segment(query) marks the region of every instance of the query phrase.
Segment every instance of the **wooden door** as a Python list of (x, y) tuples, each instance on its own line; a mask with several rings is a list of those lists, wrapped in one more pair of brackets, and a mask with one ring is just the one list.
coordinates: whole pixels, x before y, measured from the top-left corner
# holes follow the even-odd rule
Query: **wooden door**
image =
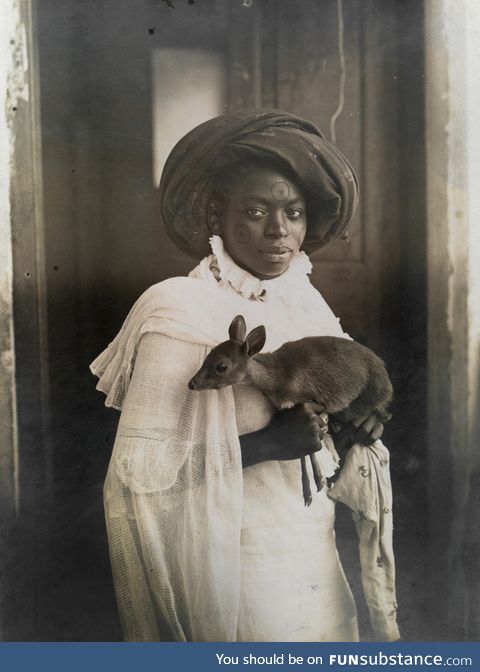
[(291, 111), (316, 123), (329, 140), (333, 140), (352, 162), (360, 181), (360, 202), (347, 241), (339, 240), (313, 255), (312, 280), (340, 319), (345, 330), (358, 340), (375, 349), (387, 362), (396, 388), (394, 418), (387, 432), (390, 443), (423, 453), (425, 440), (425, 234), (423, 108), (423, 23), (421, 3), (365, 0), (266, 0), (262, 2), (233, 2), (231, 7), (230, 84), (229, 106), (235, 108), (251, 104)]

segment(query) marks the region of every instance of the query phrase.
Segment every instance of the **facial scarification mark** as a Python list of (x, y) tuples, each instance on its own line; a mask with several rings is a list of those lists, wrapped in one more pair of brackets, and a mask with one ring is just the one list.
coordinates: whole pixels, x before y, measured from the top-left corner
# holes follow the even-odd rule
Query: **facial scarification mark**
[(286, 183), (282, 181), (277, 181), (279, 182), (274, 183), (271, 189), (272, 196), (277, 200), (282, 201), (287, 199), (290, 195), (290, 188)]
[(234, 234), (237, 241), (242, 244), (246, 244), (250, 242), (251, 234), (248, 228), (245, 225), (239, 224), (234, 228)]

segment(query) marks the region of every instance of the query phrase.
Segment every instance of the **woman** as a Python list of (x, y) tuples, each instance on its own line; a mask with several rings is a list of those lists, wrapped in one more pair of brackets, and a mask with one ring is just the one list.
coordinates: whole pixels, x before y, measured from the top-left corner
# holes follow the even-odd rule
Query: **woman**
[[(324, 436), (324, 421), (310, 404), (277, 413), (262, 393), (244, 385), (198, 393), (188, 390), (187, 384), (213, 346), (226, 339), (231, 318), (242, 313), (249, 329), (263, 323), (267, 331), (266, 351), (275, 349), (286, 341), (309, 335), (344, 335), (338, 321), (307, 278), (312, 266), (302, 249), (312, 251), (345, 234), (357, 202), (357, 180), (347, 160), (312, 124), (286, 113), (253, 110), (216, 118), (194, 129), (177, 144), (166, 163), (160, 186), (161, 215), (169, 235), (183, 251), (202, 260), (187, 278), (172, 278), (150, 288), (137, 301), (116, 339), (91, 366), (110, 405), (123, 410), (105, 486), (105, 507), (115, 588), (125, 638), (129, 640), (218, 641), (355, 641), (358, 637), (355, 606), (335, 548), (333, 497), (344, 500), (356, 510), (365, 580), (372, 618), (382, 639), (397, 639), (391, 548), (391, 524), (380, 518), (380, 499), (390, 496), (388, 476), (370, 460), (387, 460), (379, 441), (366, 457), (359, 446), (347, 462), (334, 489), (319, 492), (308, 509), (303, 506), (299, 457), (315, 451), (325, 480), (338, 468), (332, 443)], [(371, 441), (379, 437), (383, 428), (368, 417), (358, 432)], [(362, 467), (371, 475), (358, 489), (352, 482)]]

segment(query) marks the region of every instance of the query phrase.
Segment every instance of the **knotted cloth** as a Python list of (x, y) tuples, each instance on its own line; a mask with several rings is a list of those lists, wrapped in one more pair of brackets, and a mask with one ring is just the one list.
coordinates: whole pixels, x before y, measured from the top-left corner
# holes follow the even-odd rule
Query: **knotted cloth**
[(179, 248), (189, 255), (199, 259), (209, 254), (209, 238), (211, 234), (207, 220), (208, 205), (216, 176), (233, 164), (246, 160), (266, 161), (287, 169), (297, 181), (307, 200), (307, 234), (302, 248), (310, 253), (336, 239), (345, 235), (353, 216), (358, 199), (358, 182), (352, 166), (340, 151), (328, 141), (315, 125), (292, 114), (275, 110), (250, 109), (220, 116), (199, 125), (182, 138), (172, 150), (166, 162), (159, 187), (160, 213), (168, 235)]

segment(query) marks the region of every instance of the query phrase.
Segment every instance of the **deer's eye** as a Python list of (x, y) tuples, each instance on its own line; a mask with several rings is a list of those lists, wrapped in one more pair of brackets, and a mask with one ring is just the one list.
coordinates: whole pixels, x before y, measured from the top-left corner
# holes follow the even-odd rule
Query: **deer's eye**
[(216, 364), (215, 368), (218, 373), (224, 373), (227, 369), (227, 364), (223, 362), (219, 362), (221, 363)]

